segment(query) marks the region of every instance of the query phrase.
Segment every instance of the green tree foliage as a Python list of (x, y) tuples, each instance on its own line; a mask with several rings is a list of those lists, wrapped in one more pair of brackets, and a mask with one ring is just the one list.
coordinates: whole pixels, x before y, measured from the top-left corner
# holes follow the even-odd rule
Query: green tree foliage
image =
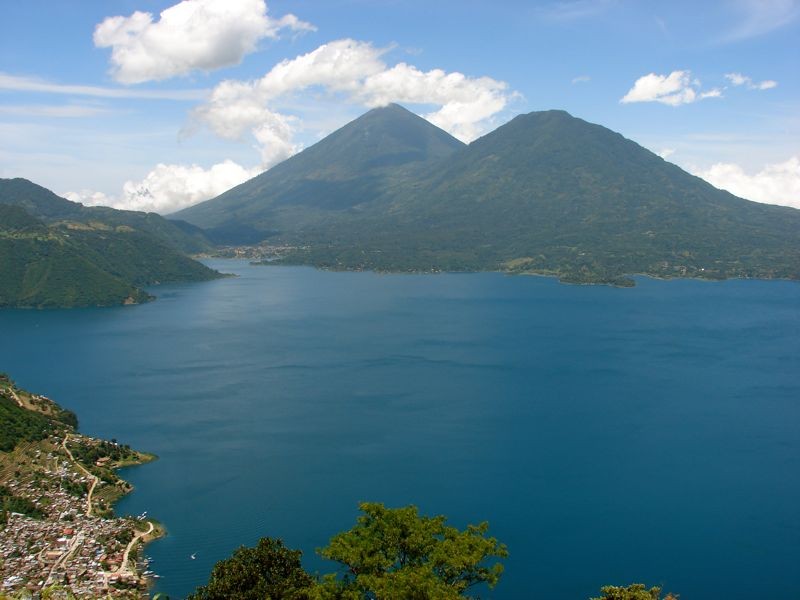
[(42, 519), (45, 513), (33, 502), (29, 499), (14, 495), (10, 489), (4, 486), (0, 486), (0, 525), (6, 525), (9, 513), (18, 513), (23, 514), (35, 519)]
[(269, 538), (262, 538), (256, 547), (250, 548), (242, 546), (229, 558), (219, 562), (215, 565), (208, 584), (199, 588), (187, 598), (192, 600), (304, 600), (309, 598), (315, 583), (312, 577), (305, 572), (300, 563), (301, 551), (287, 549), (281, 541)]
[[(653, 587), (648, 590), (644, 584), (632, 584), (626, 587), (608, 586), (601, 588), (601, 596), (590, 600), (660, 600), (661, 587)], [(670, 593), (663, 600), (677, 600), (677, 597)]]
[(482, 583), (492, 588), (497, 584), (503, 571), (503, 564), (491, 560), (504, 558), (508, 555), (506, 547), (494, 538), (487, 536), (488, 524), (470, 525), (463, 531), (447, 525), (445, 516), (420, 516), (415, 505), (392, 510), (379, 503), (364, 503), (359, 506), (362, 513), (353, 529), (334, 536), (327, 547), (320, 551), (320, 555), (343, 564), (347, 571), (341, 579), (328, 579), (323, 586), (335, 592), (351, 594), (342, 597), (377, 598), (389, 600), (444, 599), (464, 597), (469, 588)]
[(87, 443), (83, 442), (70, 444), (69, 448), (76, 460), (86, 465), (91, 465), (95, 463), (100, 459), (107, 458), (112, 462), (121, 462), (135, 460), (138, 455), (129, 445), (101, 440), (96, 443)]
[(143, 302), (151, 297), (140, 288), (147, 285), (172, 281), (200, 281), (220, 277), (219, 273), (182, 254), (167, 242), (150, 233), (133, 229), (128, 226), (113, 227), (99, 223), (76, 226), (47, 225), (27, 214), (22, 207), (3, 203), (3, 187), (0, 179), (0, 307), (33, 307), (37, 308), (117, 305), (126, 302)]
[(20, 441), (37, 441), (45, 438), (53, 432), (58, 426), (55, 422), (43, 415), (20, 407), (10, 398), (0, 392), (0, 451), (7, 452), (13, 450)]
[(36, 219), (48, 224), (61, 223), (100, 223), (111, 229), (118, 227), (126, 227), (152, 235), (181, 253), (197, 253), (211, 249), (211, 244), (200, 229), (185, 222), (167, 219), (157, 214), (115, 209), (101, 206), (87, 207), (58, 196), (49, 190), (23, 178), (13, 179), (0, 179), (0, 204), (19, 207)]
[(13, 397), (15, 387), (13, 382), (5, 373), (0, 373), (0, 452), (11, 452), (20, 441), (38, 441), (44, 439), (57, 430), (77, 427), (77, 419), (74, 413), (64, 409), (51, 400), (40, 397), (31, 397), (28, 393), (18, 389), (17, 394), (21, 394), (30, 399), (33, 410), (21, 407)]
[(377, 503), (360, 504), (362, 514), (353, 528), (333, 537), (327, 547), (318, 551), (325, 558), (342, 563), (345, 573), (326, 575), (320, 582), (304, 571), (300, 563), (301, 552), (285, 548), (280, 540), (262, 538), (255, 548), (240, 547), (229, 559), (222, 560), (214, 567), (208, 585), (198, 588), (190, 600), (280, 600), (444, 600), (465, 598), (469, 589), (481, 583), (493, 588), (498, 582), (503, 570), (502, 564), (493, 561), (508, 556), (505, 546), (487, 535), (488, 524), (471, 525), (462, 531), (447, 525), (444, 516), (420, 516), (415, 506), (391, 509)]

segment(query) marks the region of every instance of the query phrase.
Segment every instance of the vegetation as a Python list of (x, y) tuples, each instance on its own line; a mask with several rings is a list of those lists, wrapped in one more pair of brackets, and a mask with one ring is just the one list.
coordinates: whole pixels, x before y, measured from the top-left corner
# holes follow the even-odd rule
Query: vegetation
[(21, 178), (0, 179), (0, 204), (20, 207), (32, 216), (49, 225), (60, 224), (103, 226), (108, 229), (123, 227), (149, 234), (181, 253), (197, 253), (209, 250), (212, 246), (200, 229), (183, 221), (169, 220), (157, 214), (113, 209), (108, 207), (87, 207), (58, 196), (48, 189)]
[(31, 500), (14, 495), (7, 487), (0, 485), (0, 525), (6, 525), (9, 513), (18, 513), (23, 514), (35, 519), (42, 519), (45, 513)]
[(24, 207), (1, 202), (4, 187), (0, 184), (0, 307), (31, 307), (35, 308), (118, 305), (124, 303), (139, 303), (152, 298), (140, 287), (160, 282), (208, 280), (220, 276), (216, 272), (189, 258), (152, 234), (126, 227), (113, 228), (99, 223), (78, 226), (74, 223), (49, 226), (27, 213)]
[(218, 562), (213, 569), (208, 585), (200, 587), (189, 596), (189, 600), (262, 600), (266, 598), (293, 600), (305, 600), (311, 597), (311, 592), (315, 585), (315, 580), (304, 571), (300, 563), (301, 551), (287, 549), (281, 541), (263, 537), (255, 548), (239, 547), (230, 558)]
[(78, 427), (78, 422), (77, 417), (74, 412), (64, 409), (53, 401), (43, 396), (38, 396), (17, 388), (7, 374), (0, 373), (0, 395), (14, 400), (15, 404), (21, 403), (22, 407), (43, 415), (53, 420), (58, 421), (74, 429)]
[[(626, 587), (606, 586), (601, 589), (601, 596), (590, 600), (659, 600), (661, 591), (660, 587), (653, 587), (648, 590), (644, 584), (633, 584)], [(677, 596), (670, 593), (664, 597), (664, 600), (678, 600)]]
[(92, 465), (101, 459), (107, 459), (111, 464), (134, 462), (138, 461), (140, 454), (132, 449), (128, 444), (118, 444), (113, 441), (99, 440), (95, 443), (89, 443), (83, 442), (68, 445), (75, 459), (85, 465)]
[(74, 413), (62, 408), (54, 402), (42, 396), (37, 396), (16, 388), (11, 380), (6, 374), (0, 373), (0, 452), (11, 452), (21, 441), (40, 441), (58, 431), (66, 429), (72, 430), (77, 427), (77, 419)]
[(38, 441), (46, 438), (58, 428), (63, 426), (57, 422), (39, 413), (33, 412), (17, 405), (15, 401), (0, 391), (0, 452), (11, 452), (20, 441)]
[(197, 600), (249, 599), (264, 598), (353, 600), (373, 598), (399, 600), (464, 598), (473, 586), (486, 583), (491, 589), (497, 584), (503, 571), (502, 564), (492, 560), (508, 557), (506, 547), (495, 539), (487, 536), (488, 524), (471, 525), (462, 531), (447, 525), (445, 516), (420, 516), (414, 505), (392, 510), (379, 503), (362, 503), (360, 507), (362, 513), (353, 529), (334, 536), (327, 547), (318, 551), (321, 555), (342, 565), (343, 573), (326, 575), (321, 581), (312, 577), (302, 569), (300, 562), (301, 552), (285, 548), (280, 540), (262, 538), (256, 548), (241, 548), (230, 558), (216, 564), (207, 586), (200, 587), (190, 598)]
[[(239, 547), (232, 556), (217, 563), (207, 585), (198, 587), (189, 600), (454, 600), (467, 597), (471, 587), (483, 585), (494, 588), (504, 571), (500, 560), (508, 556), (507, 547), (487, 535), (488, 525), (484, 523), (461, 530), (448, 526), (444, 516), (420, 516), (415, 506), (392, 509), (378, 503), (362, 503), (356, 526), (333, 537), (328, 546), (317, 551), (321, 556), (340, 563), (343, 571), (320, 578), (312, 576), (302, 568), (300, 551), (286, 548), (280, 539), (262, 538), (255, 548)], [(601, 589), (601, 596), (590, 600), (661, 600), (660, 587), (647, 588), (643, 584), (633, 584), (626, 587), (606, 586)], [(677, 596), (668, 593), (662, 600), (678, 600)]]
[(462, 143), (447, 133), (395, 104), (372, 110), (297, 155), (211, 201), (188, 208), (174, 215), (207, 229), (210, 236), (219, 243), (234, 244), (253, 244), (265, 238), (314, 226), (333, 216), (349, 213), (420, 170), (424, 166), (450, 155), (462, 147)]
[(329, 545), (319, 552), (323, 557), (339, 562), (346, 568), (342, 578), (328, 578), (322, 586), (346, 597), (361, 598), (376, 597), (390, 599), (459, 598), (467, 595), (469, 589), (481, 583), (493, 588), (499, 581), (504, 568), (500, 562), (488, 563), (494, 559), (507, 558), (507, 548), (492, 537), (487, 537), (488, 523), (470, 525), (462, 531), (447, 525), (445, 516), (420, 516), (415, 506), (389, 510), (380, 503), (364, 503), (359, 506), (362, 513), (355, 527), (332, 538)]
[[(641, 273), (659, 277), (747, 277), (800, 279), (800, 210), (746, 201), (720, 190), (606, 128), (577, 119), (560, 110), (523, 114), (468, 146), (441, 143), (437, 152), (422, 152), (426, 139), (441, 139), (429, 123), (395, 106), (372, 111), (305, 151), (219, 197), (179, 213), (187, 219), (203, 227), (223, 227), (231, 239), (241, 232), (247, 244), (257, 237), (297, 248), (282, 260), (289, 264), (311, 264), (322, 268), (391, 271), (473, 271), (488, 270), (555, 275), (565, 282), (633, 285), (629, 275)], [(363, 158), (362, 138), (380, 140), (371, 150), (371, 160)], [(402, 156), (417, 157), (404, 163)]]

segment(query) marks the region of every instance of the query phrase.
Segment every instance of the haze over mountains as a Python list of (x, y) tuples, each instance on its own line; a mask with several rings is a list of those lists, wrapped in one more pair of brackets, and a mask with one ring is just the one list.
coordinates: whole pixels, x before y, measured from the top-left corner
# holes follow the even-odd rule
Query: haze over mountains
[(0, 307), (7, 306), (44, 308), (49, 307), (100, 306), (143, 302), (151, 297), (140, 288), (154, 283), (170, 281), (192, 281), (212, 279), (220, 275), (184, 254), (210, 248), (208, 242), (197, 228), (184, 223), (170, 221), (156, 214), (100, 208), (88, 208), (57, 196), (49, 190), (23, 179), (1, 179), (0, 184)]
[(267, 243), (296, 246), (282, 261), (333, 268), (402, 271), (455, 270), (491, 270), (551, 274), (572, 282), (631, 284), (626, 275), (641, 273), (657, 276), (800, 278), (800, 210), (746, 201), (718, 189), (608, 129), (577, 119), (560, 110), (523, 114), (467, 146), (397, 104), (371, 111), (299, 154), (218, 197), (174, 215), (207, 230), (217, 241), (234, 244)]

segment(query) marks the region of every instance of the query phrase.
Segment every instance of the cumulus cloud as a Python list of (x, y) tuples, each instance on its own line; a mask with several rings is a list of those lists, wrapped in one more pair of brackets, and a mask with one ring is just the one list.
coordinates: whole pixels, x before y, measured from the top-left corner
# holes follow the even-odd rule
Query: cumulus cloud
[(671, 156), (675, 153), (675, 149), (669, 148), (664, 148), (659, 151), (655, 153), (665, 160)]
[(101, 192), (86, 190), (64, 193), (64, 197), (88, 206), (110, 206), (114, 208), (168, 214), (217, 196), (231, 188), (261, 173), (261, 168), (247, 169), (230, 160), (226, 160), (207, 169), (194, 165), (159, 164), (140, 181), (126, 181), (120, 196), (109, 196)]
[(367, 42), (344, 39), (327, 43), (308, 53), (280, 62), (260, 79), (249, 81), (224, 81), (213, 90), (208, 101), (192, 111), (192, 126), (204, 125), (220, 136), (229, 139), (240, 139), (253, 134), (261, 149), (264, 168), (300, 149), (293, 141), (293, 135), (300, 124), (298, 119), (278, 112), (270, 107), (277, 100), (305, 90), (312, 89), (370, 108), (394, 102), (439, 106), (424, 117), (464, 141), (470, 141), (485, 131), (492, 117), (505, 108), (514, 95), (508, 92), (506, 83), (487, 77), (470, 77), (458, 72), (446, 72), (440, 69), (425, 71), (403, 62), (390, 66), (382, 59), (389, 49), (375, 47)]
[(277, 19), (269, 18), (264, 0), (184, 0), (161, 12), (157, 21), (151, 13), (137, 11), (128, 17), (116, 16), (107, 18), (96, 26), (93, 39), (96, 47), (111, 48), (112, 77), (125, 84), (132, 84), (184, 75), (196, 70), (209, 71), (239, 63), (244, 56), (256, 50), (258, 42), (265, 38), (276, 38), (283, 28), (298, 32), (314, 30), (314, 26), (290, 14)]
[(637, 79), (634, 85), (620, 101), (622, 103), (649, 102), (657, 102), (673, 106), (692, 103), (707, 98), (721, 97), (721, 90), (715, 89), (704, 92), (699, 91), (700, 81), (692, 78), (689, 70), (676, 70), (667, 75), (662, 75), (651, 73)]
[(755, 82), (748, 76), (742, 75), (744, 74), (734, 72), (725, 74), (725, 78), (734, 86), (745, 86), (749, 89), (754, 90), (764, 90), (771, 89), (777, 86), (777, 82), (773, 80), (766, 80), (759, 82)]
[(765, 165), (763, 169), (754, 174), (749, 174), (737, 164), (729, 163), (716, 163), (706, 170), (693, 170), (694, 174), (704, 179), (716, 187), (729, 191), (737, 196), (763, 203), (783, 205), (800, 208), (800, 155), (792, 157), (785, 162)]

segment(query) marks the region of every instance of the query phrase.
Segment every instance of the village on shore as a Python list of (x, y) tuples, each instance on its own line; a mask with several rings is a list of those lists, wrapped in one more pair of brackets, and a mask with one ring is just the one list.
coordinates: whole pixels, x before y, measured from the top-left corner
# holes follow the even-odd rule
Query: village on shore
[[(163, 534), (162, 528), (143, 514), (136, 517), (114, 517), (112, 507), (114, 502), (133, 488), (115, 474), (115, 468), (149, 461), (155, 457), (134, 451), (127, 446), (78, 434), (67, 426), (42, 439), (20, 441), (10, 452), (0, 452), (0, 508), (4, 523), (0, 520), (0, 594), (15, 598), (146, 598), (152, 575), (141, 552), (143, 544)], [(11, 387), (12, 396), (24, 408), (30, 408)], [(52, 402), (43, 397), (29, 396), (40, 401)], [(9, 398), (9, 388), (0, 389)]]

